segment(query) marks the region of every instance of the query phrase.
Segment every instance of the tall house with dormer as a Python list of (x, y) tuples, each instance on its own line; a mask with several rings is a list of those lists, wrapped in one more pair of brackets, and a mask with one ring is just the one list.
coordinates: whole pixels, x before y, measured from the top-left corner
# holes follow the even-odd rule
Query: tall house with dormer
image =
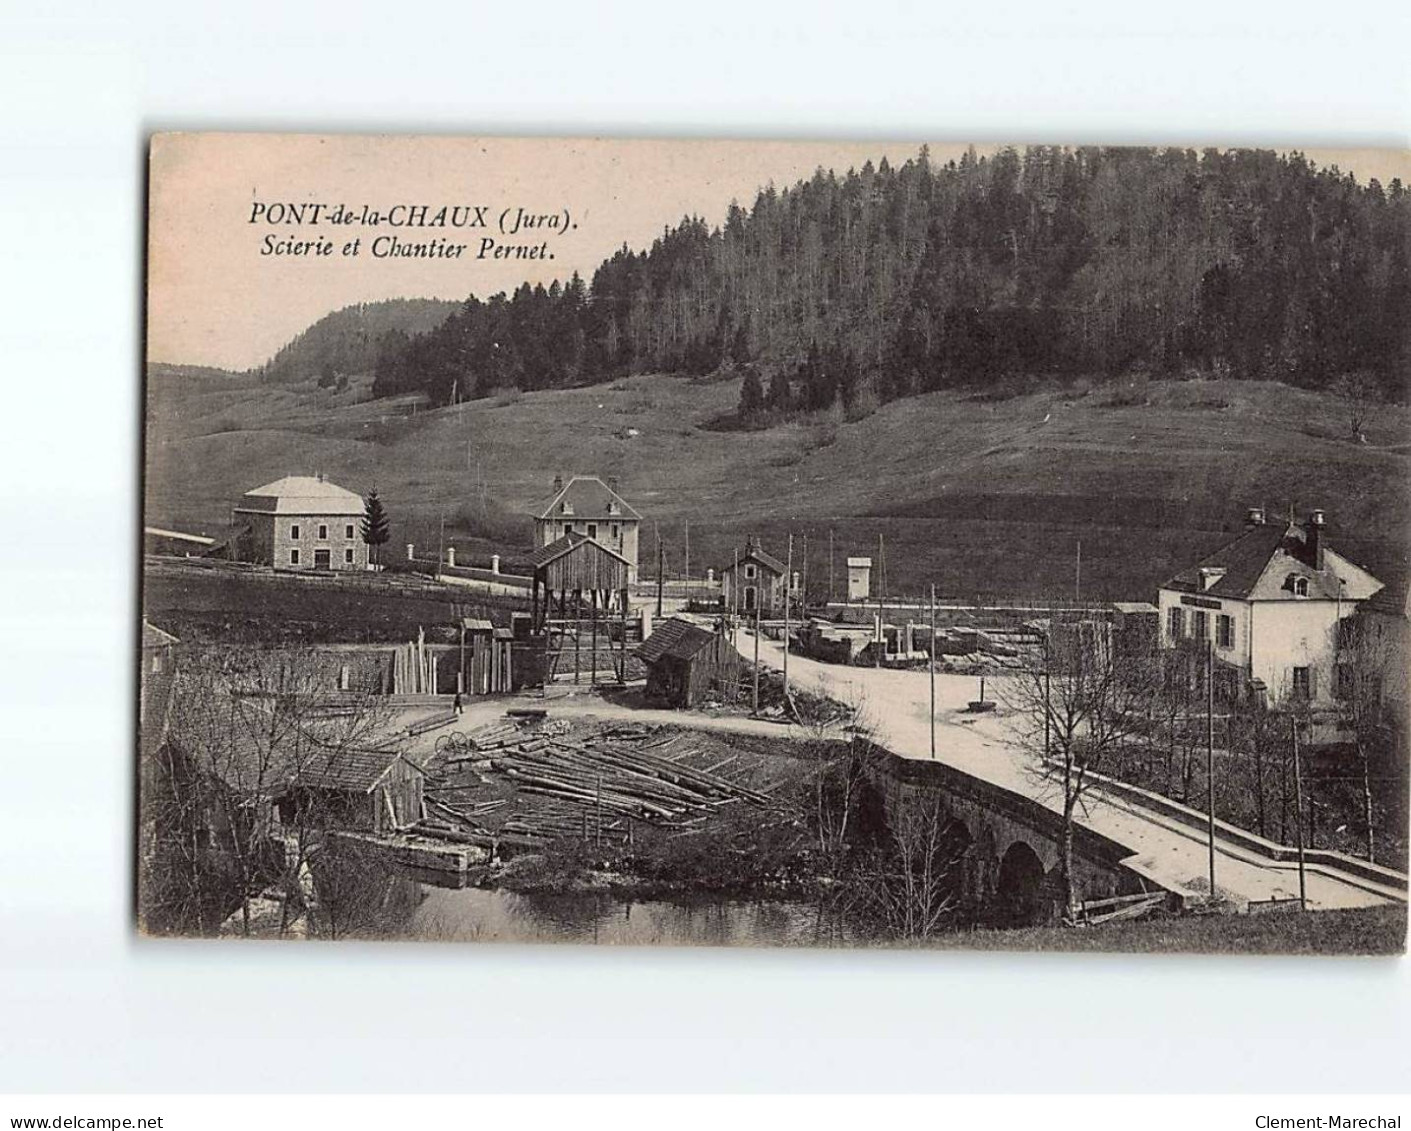
[(565, 483), (561, 475), (555, 478), (551, 498), (535, 511), (535, 547), (545, 547), (569, 533), (582, 534), (626, 558), (629, 564), (629, 582), (636, 582), (637, 576), (641, 516), (618, 494), (616, 480), (576, 474)]
[(1327, 704), (1336, 697), (1339, 623), (1383, 587), (1377, 578), (1327, 545), (1324, 511), (1314, 510), (1304, 522), (1267, 521), (1262, 507), (1249, 509), (1244, 534), (1162, 584), (1159, 591), (1161, 637), (1164, 647), (1213, 646), (1215, 659), (1242, 670), (1249, 681), (1260, 681), (1271, 704), (1296, 700)]

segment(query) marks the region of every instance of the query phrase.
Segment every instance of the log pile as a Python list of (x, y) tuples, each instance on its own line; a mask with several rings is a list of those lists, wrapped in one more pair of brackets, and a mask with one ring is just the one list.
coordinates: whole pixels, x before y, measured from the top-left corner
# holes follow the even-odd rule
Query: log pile
[(706, 739), (683, 733), (659, 733), (653, 728), (636, 725), (616, 726), (571, 738), (532, 719), (522, 726), (505, 719), (469, 732), (442, 736), (428, 781), (426, 831), (452, 839), (469, 838), (471, 843), (538, 844), (568, 836), (630, 844), (641, 825), (675, 831), (694, 829), (726, 805), (742, 804), (765, 809), (776, 805), (766, 790), (743, 783), (738, 758)]

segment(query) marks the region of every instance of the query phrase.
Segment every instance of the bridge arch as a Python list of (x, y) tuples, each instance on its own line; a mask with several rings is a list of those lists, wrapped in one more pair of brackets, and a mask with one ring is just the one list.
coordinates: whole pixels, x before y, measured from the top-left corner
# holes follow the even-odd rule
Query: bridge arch
[(1015, 840), (1000, 859), (994, 899), (995, 916), (1003, 926), (1032, 925), (1047, 917), (1043, 887), (1046, 874), (1043, 863), (1038, 854), (1025, 840)]

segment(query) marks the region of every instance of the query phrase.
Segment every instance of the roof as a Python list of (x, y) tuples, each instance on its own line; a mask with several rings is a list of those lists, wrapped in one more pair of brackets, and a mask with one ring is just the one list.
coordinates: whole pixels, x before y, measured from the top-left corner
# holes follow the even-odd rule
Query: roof
[[(756, 546), (747, 545), (746, 549), (738, 556), (738, 563), (755, 562), (775, 574), (782, 576), (786, 571), (786, 565), (773, 555)], [(721, 572), (726, 573), (732, 571), (736, 562), (722, 568)]]
[(869, 557), (849, 557), (846, 563), (849, 568), (857, 567), (870, 568), (873, 560)]
[(1397, 617), (1411, 617), (1411, 574), (1398, 570), (1390, 581), (1389, 581), (1360, 607), (1365, 610)]
[(532, 567), (537, 570), (566, 555), (575, 550), (584, 543), (590, 544), (593, 548), (630, 566), (630, 561), (623, 555), (584, 534), (571, 532), (534, 551), (529, 558)]
[[(1381, 587), (1377, 579), (1325, 545), (1321, 571), (1312, 561), (1308, 546), (1308, 532), (1296, 523), (1256, 525), (1191, 567), (1181, 570), (1160, 588), (1229, 599), (1277, 599), (1286, 595), (1288, 576), (1307, 578), (1309, 599), (1364, 599)], [(1207, 588), (1202, 585), (1202, 570), (1223, 571)]]
[(305, 476), (288, 476), (245, 493), (238, 511), (298, 515), (362, 515), (365, 509), (363, 497), (321, 477)]
[[(383, 778), (394, 763), (404, 756), (398, 751), (383, 749), (326, 748), (312, 754), (298, 771), (295, 784), (307, 788), (368, 792)], [(409, 759), (405, 759), (420, 773), (422, 769)]]
[(144, 536), (194, 543), (195, 545), (210, 546), (215, 545), (215, 539), (207, 536), (190, 534), (151, 526), (144, 526), (143, 530)]
[(142, 648), (167, 647), (176, 645), (181, 642), (174, 636), (153, 625), (144, 618), (142, 622)]
[(487, 619), (466, 617), (462, 619), (462, 626), (464, 630), (471, 632), (492, 632), (494, 628), (493, 623)]
[(1156, 605), (1149, 602), (1136, 602), (1118, 601), (1112, 603), (1112, 607), (1115, 611), (1125, 614), (1158, 614), (1159, 610)]
[(646, 664), (653, 664), (664, 658), (688, 660), (697, 655), (715, 639), (716, 634), (677, 618), (668, 618), (661, 623), (647, 640), (636, 649), (637, 654)]
[[(617, 519), (640, 520), (641, 516), (598, 476), (573, 476), (561, 489), (556, 491), (549, 500), (535, 511), (535, 517), (541, 519), (568, 517), (576, 519)], [(615, 505), (616, 510), (609, 510), (610, 505)], [(564, 509), (565, 502), (570, 509)]]

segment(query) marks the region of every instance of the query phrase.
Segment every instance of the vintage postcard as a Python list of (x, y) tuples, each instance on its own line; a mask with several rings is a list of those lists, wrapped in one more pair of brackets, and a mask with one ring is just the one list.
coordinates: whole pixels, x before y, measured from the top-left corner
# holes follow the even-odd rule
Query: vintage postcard
[(1407, 924), (1411, 405), (1411, 154), (1384, 151), (185, 133), (150, 139), (136, 911), (144, 935), (685, 945), (1401, 953)]

